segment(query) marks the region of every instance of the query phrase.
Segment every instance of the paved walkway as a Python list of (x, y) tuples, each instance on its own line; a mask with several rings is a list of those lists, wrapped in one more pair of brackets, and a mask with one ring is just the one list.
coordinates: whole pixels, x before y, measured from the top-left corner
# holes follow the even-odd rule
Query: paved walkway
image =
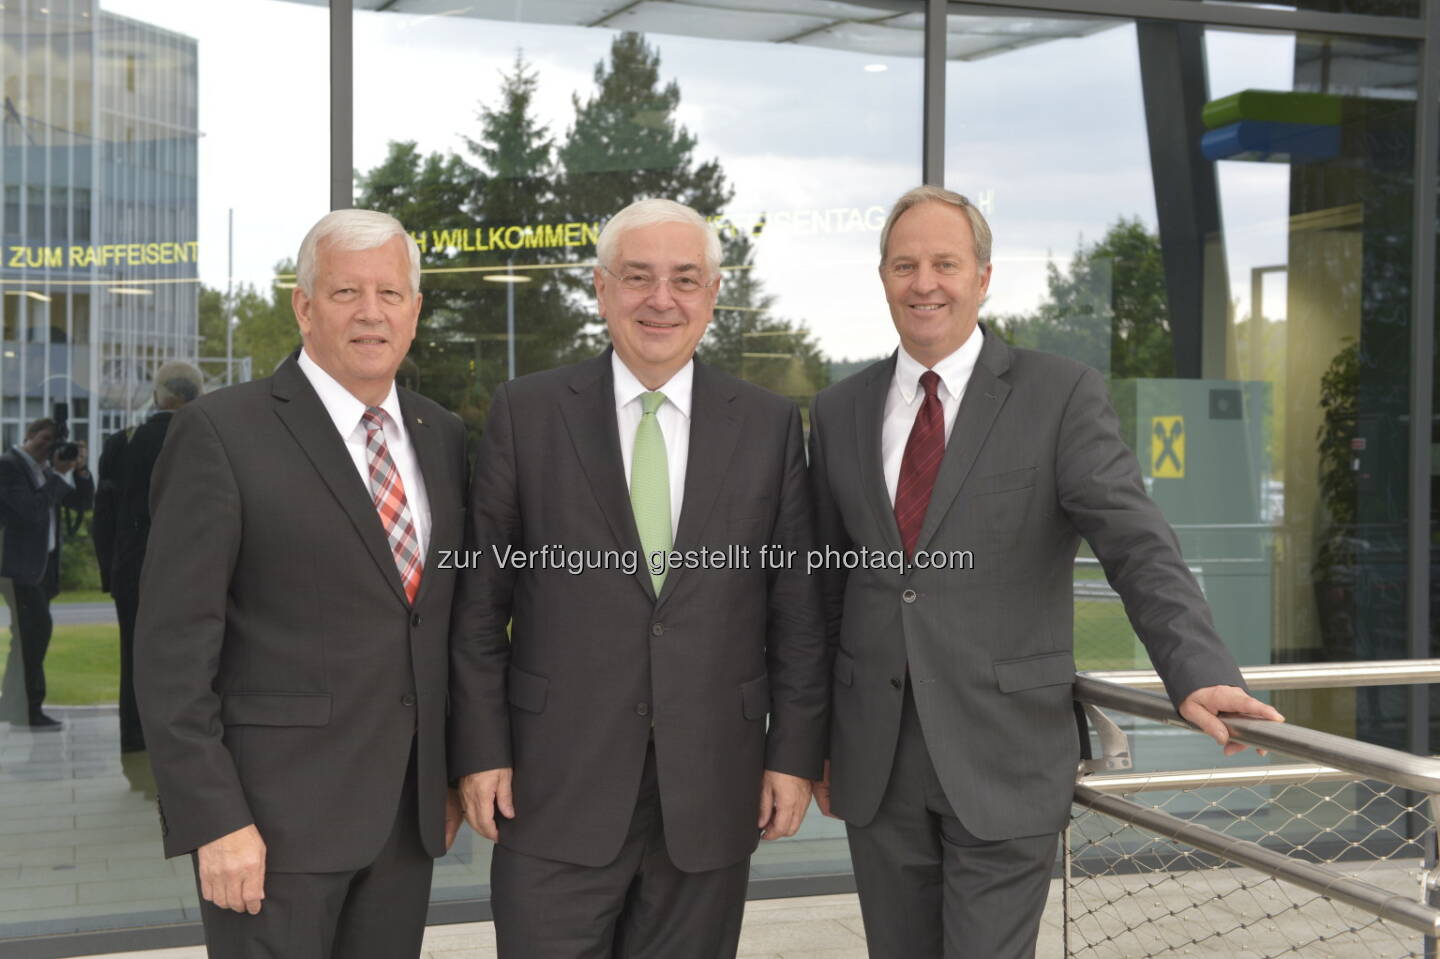
[[(747, 904), (739, 954), (742, 959), (867, 959), (859, 910), (855, 894), (754, 901)], [(472, 923), (428, 928), (421, 959), (496, 959), (492, 923)], [(203, 947), (112, 954), (104, 959), (206, 959)], [(1056, 907), (1048, 909), (1037, 957), (1060, 957), (1061, 943)], [(1058, 892), (1058, 884), (1052, 884), (1052, 907)]]

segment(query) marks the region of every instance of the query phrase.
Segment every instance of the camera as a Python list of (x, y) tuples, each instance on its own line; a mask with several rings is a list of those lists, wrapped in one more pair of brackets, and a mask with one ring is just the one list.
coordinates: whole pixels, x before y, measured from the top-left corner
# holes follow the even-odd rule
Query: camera
[(51, 449), (54, 457), (61, 460), (70, 461), (76, 460), (79, 455), (79, 448), (77, 444), (69, 440), (68, 411), (68, 404), (63, 402), (55, 402), (53, 408), (53, 414), (52, 418), (56, 424), (54, 438)]

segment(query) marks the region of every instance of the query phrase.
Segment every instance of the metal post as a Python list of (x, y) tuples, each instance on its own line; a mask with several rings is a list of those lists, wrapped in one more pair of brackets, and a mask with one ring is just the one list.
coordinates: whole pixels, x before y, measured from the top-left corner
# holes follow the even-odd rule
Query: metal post
[(925, 185), (944, 186), (945, 138), (945, 94), (946, 70), (947, 3), (943, 0), (926, 0), (926, 10), (923, 53), (922, 178)]
[[(1436, 308), (1435, 287), (1437, 196), (1437, 156), (1440, 152), (1440, 33), (1440, 10), (1431, 2), (1424, 7), (1425, 37), (1422, 46), (1420, 87), (1417, 91), (1414, 192), (1410, 374), (1408, 568), (1407, 585), (1407, 646), (1411, 658), (1424, 658), (1431, 653), (1431, 474)], [(1429, 687), (1419, 685), (1408, 690), (1407, 717), (1409, 751), (1423, 756), (1431, 753)], [(1411, 836), (1426, 828), (1435, 828), (1440, 842), (1440, 822), (1426, 823), (1411, 815)], [(1436, 939), (1426, 936), (1422, 952), (1428, 958), (1437, 956)], [(1426, 844), (1426, 868), (1435, 869), (1434, 842)], [(1440, 896), (1431, 888), (1425, 898), (1431, 905), (1440, 904)]]
[(515, 286), (513, 270), (513, 256), (507, 260), (507, 271), (509, 275), (506, 283), (507, 327), (507, 341), (508, 379), (513, 380), (516, 376), (515, 333)]
[(234, 211), (230, 208), (228, 214), (228, 253), (227, 286), (224, 310), (224, 319), (226, 330), (226, 348), (225, 385), (234, 384), (233, 371), (233, 331), (235, 322), (233, 284), (233, 263), (234, 241), (233, 235)]
[(353, 0), (330, 0), (330, 206), (332, 210), (353, 207)]

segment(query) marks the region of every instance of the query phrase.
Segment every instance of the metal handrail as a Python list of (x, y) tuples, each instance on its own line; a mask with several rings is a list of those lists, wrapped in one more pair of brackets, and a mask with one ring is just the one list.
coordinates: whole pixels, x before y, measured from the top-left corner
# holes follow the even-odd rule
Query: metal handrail
[(1086, 776), (1083, 782), (1086, 787), (1108, 794), (1126, 794), (1155, 791), (1174, 791), (1218, 787), (1276, 786), (1330, 782), (1353, 782), (1362, 778), (1359, 774), (1324, 765), (1307, 763), (1236, 767)]
[[(1374, 660), (1363, 663), (1319, 663), (1281, 664), (1241, 667), (1241, 673), (1251, 690), (1297, 689), (1363, 686), (1408, 685), (1440, 682), (1440, 659)], [(1163, 684), (1154, 670), (1090, 670), (1080, 675), (1138, 689), (1162, 690)]]
[(1392, 920), (1431, 937), (1440, 935), (1440, 910), (1412, 899), (1306, 861), (1291, 858), (1247, 840), (1238, 839), (1209, 828), (1083, 785), (1076, 786), (1075, 802), (1111, 817), (1140, 827), (1347, 904), (1363, 909), (1382, 918)]
[[(1278, 751), (1297, 758), (1347, 771), (1432, 795), (1440, 793), (1440, 760), (1414, 755), (1386, 747), (1360, 742), (1336, 735), (1289, 724), (1227, 716), (1224, 720), (1236, 741), (1252, 746)], [(1188, 729), (1196, 728), (1179, 714), (1165, 697), (1145, 690), (1130, 688), (1089, 676), (1076, 675), (1074, 697), (1081, 702), (1108, 709), (1114, 709), (1153, 721)]]

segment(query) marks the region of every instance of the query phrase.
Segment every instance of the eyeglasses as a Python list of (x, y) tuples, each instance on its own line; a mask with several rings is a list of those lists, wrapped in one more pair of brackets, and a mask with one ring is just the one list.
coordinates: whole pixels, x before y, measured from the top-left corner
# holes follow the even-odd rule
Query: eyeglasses
[[(622, 288), (628, 292), (640, 295), (649, 295), (655, 291), (662, 279), (650, 273), (628, 270), (622, 274), (618, 274), (601, 264), (601, 269), (618, 280)], [(710, 282), (702, 282), (696, 275), (679, 273), (663, 278), (663, 282), (667, 283), (672, 296), (678, 299), (682, 299), (695, 296), (711, 285)]]
[[(896, 263), (888, 264), (882, 267), (882, 272), (894, 278), (901, 279), (912, 277), (918, 272), (919, 264), (913, 261), (901, 261)], [(958, 260), (942, 259), (931, 264), (933, 271), (944, 276), (956, 276), (965, 273), (965, 265)]]

